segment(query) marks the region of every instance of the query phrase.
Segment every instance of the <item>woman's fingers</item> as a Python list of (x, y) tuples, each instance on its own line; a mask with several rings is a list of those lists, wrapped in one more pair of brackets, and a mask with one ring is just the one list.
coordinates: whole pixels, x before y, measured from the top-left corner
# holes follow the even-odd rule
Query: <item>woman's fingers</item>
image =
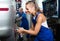
[(24, 29), (25, 28), (20, 28), (18, 29), (17, 30), (18, 33), (23, 33)]

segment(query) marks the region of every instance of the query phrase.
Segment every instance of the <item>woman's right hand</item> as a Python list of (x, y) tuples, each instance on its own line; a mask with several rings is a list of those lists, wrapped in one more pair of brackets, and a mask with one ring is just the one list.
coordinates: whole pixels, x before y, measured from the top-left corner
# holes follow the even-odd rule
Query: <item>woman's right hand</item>
[(19, 33), (23, 33), (24, 32), (24, 28), (19, 27), (19, 29), (17, 29), (18, 34)]

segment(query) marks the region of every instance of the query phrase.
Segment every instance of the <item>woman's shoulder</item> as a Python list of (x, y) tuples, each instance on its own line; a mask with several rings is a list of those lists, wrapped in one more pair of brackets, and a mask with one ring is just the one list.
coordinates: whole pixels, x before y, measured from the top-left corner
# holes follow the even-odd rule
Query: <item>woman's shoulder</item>
[(39, 16), (37, 17), (42, 17), (43, 19), (44, 15), (45, 14), (41, 13), (37, 15)]
[(42, 20), (43, 19), (43, 15), (41, 13), (37, 15), (37, 20)]
[(39, 13), (41, 14), (38, 14), (38, 19), (41, 18), (42, 20), (46, 20), (46, 18), (43, 13)]

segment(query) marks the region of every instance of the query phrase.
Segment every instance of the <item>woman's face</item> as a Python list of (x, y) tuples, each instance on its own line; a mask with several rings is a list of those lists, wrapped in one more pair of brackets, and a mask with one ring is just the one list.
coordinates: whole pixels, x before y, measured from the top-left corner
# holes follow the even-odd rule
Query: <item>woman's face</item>
[(35, 12), (35, 7), (31, 4), (27, 4), (26, 7), (26, 12), (28, 12), (32, 14)]

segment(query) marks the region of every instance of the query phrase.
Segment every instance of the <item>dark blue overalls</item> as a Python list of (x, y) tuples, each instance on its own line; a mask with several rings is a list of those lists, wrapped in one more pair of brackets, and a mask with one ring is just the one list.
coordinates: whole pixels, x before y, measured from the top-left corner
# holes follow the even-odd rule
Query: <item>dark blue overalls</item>
[[(35, 36), (34, 41), (53, 41), (53, 34), (50, 28), (47, 28), (41, 25), (41, 27), (39, 33)], [(40, 13), (37, 13), (39, 14), (36, 14), (35, 19), (33, 17), (32, 21), (35, 26), (37, 17)]]

